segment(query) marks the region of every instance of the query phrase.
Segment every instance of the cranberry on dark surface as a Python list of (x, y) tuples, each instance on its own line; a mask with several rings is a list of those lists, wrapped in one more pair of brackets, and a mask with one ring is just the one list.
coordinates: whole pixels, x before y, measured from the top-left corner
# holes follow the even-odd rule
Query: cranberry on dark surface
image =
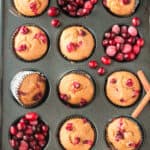
[[(9, 131), (10, 138), (9, 142), (12, 148), (16, 150), (41, 150), (46, 146), (48, 139), (49, 133), (49, 129), (47, 125), (43, 122), (37, 113), (33, 112), (29, 112), (24, 116), (20, 118), (11, 125)], [(33, 122), (35, 123), (30, 123)], [(36, 126), (35, 124), (36, 121)]]
[(106, 65), (110, 65), (112, 61), (110, 60), (112, 59), (107, 56), (102, 56), (101, 58), (101, 62)]
[(104, 75), (105, 73), (105, 68), (104, 67), (100, 67), (97, 71), (98, 74), (100, 75)]
[(99, 65), (98, 64), (96, 60), (90, 60), (88, 64), (89, 67), (94, 69), (95, 68)]
[(51, 26), (55, 27), (59, 27), (61, 25), (61, 21), (60, 23), (59, 19), (52, 19), (51, 22)]
[(141, 18), (135, 17), (133, 18), (132, 19), (132, 25), (135, 26), (139, 26), (141, 22), (140, 19)]
[(143, 38), (139, 38), (138, 40), (137, 38), (137, 45), (141, 46), (140, 47), (144, 46), (144, 39)]
[(47, 14), (48, 12), (48, 16), (53, 17), (54, 17), (58, 16), (59, 12), (59, 9), (56, 7), (53, 6), (49, 8)]

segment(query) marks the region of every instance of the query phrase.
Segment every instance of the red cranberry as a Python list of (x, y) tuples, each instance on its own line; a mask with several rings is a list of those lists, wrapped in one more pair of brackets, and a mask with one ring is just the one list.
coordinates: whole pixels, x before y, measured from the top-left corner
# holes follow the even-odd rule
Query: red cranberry
[(118, 25), (113, 25), (112, 28), (112, 32), (116, 34), (119, 34), (120, 32), (120, 26)]
[(109, 45), (115, 45), (115, 41), (111, 39), (110, 41), (109, 39)]
[(17, 139), (22, 139), (23, 137), (23, 132), (18, 132), (16, 135)]
[(136, 57), (136, 55), (132, 52), (130, 52), (129, 55), (129, 60), (131, 61), (135, 59)]
[(117, 50), (115, 46), (108, 46), (106, 49), (106, 54), (111, 57), (115, 56), (117, 52)]
[(36, 126), (38, 124), (38, 120), (36, 120), (28, 122), (31, 124), (29, 125)]
[(77, 89), (81, 88), (80, 87), (80, 83), (78, 82), (73, 82), (73, 87)]
[(45, 125), (42, 126), (42, 131), (45, 132), (47, 132), (49, 129), (49, 127)]
[(77, 15), (78, 16), (84, 16), (85, 15), (82, 8), (80, 8), (79, 10), (78, 8)]
[(141, 47), (145, 46), (144, 45), (144, 39), (142, 38), (137, 39), (137, 43), (136, 41), (137, 45), (139, 45)]
[(93, 141), (89, 140), (85, 140), (84, 139), (83, 144), (87, 144), (91, 146), (93, 145)]
[(15, 126), (11, 126), (10, 129), (10, 134), (15, 135), (17, 134), (17, 130)]
[(68, 98), (67, 94), (60, 94), (60, 99), (65, 100), (63, 101), (68, 101), (69, 97)]
[(20, 130), (24, 130), (26, 126), (25, 127), (25, 123), (21, 122), (20, 121), (17, 125), (17, 129)]
[(137, 36), (138, 32), (136, 28), (133, 26), (129, 26), (128, 31), (128, 33), (132, 36)]
[(20, 142), (19, 150), (28, 150), (29, 146), (27, 142), (23, 140)]
[(33, 133), (33, 132), (32, 128), (27, 128), (29, 129), (26, 129), (25, 133), (28, 135), (32, 135)]
[(121, 27), (121, 33), (127, 33), (128, 31), (128, 27), (124, 25), (122, 26)]
[(65, 5), (65, 1), (63, 0), (58, 0), (58, 4), (61, 6)]
[(133, 82), (132, 79), (128, 79), (126, 83), (126, 84), (128, 87), (132, 87), (133, 86)]
[(36, 120), (40, 117), (39, 116), (36, 112), (28, 112), (25, 116), (26, 119), (32, 121)]
[(36, 134), (35, 133), (35, 138), (39, 141), (41, 141), (45, 139), (44, 135), (40, 133)]
[(140, 53), (141, 49), (139, 45), (134, 45), (133, 48), (133, 53), (137, 55)]
[(141, 21), (140, 20), (138, 17), (134, 17), (133, 19), (132, 17), (132, 25), (135, 26), (139, 26)]
[(48, 10), (48, 16), (54, 17), (58, 16), (59, 13), (59, 9), (56, 7), (50, 7)]
[(110, 32), (106, 32), (104, 36), (104, 37), (108, 39), (111, 38), (111, 33)]
[(84, 8), (83, 9), (83, 15), (88, 15), (90, 13), (90, 9)]
[(106, 65), (110, 65), (111, 63), (111, 59), (107, 56), (102, 56), (101, 58), (101, 62)]
[(102, 43), (103, 46), (108, 46), (109, 42), (109, 40), (108, 39), (104, 39)]
[(89, 0), (84, 3), (84, 8), (90, 10), (92, 10), (93, 6), (92, 2)]
[(84, 4), (84, 0), (76, 0), (74, 1), (78, 4), (76, 5), (83, 6)]
[(122, 2), (125, 6), (126, 5), (130, 3), (130, 0), (122, 0)]
[(122, 52), (126, 54), (127, 53), (131, 52), (132, 50), (132, 45), (130, 44), (124, 44), (124, 46), (122, 50)]
[(118, 81), (114, 78), (112, 78), (110, 81), (111, 84), (114, 84)]
[(134, 44), (136, 40), (135, 37), (129, 37), (127, 40), (128, 43), (133, 44)]
[(80, 143), (80, 138), (79, 137), (75, 137), (73, 143), (75, 145)]
[(21, 26), (19, 31), (20, 31), (21, 34), (26, 34), (30, 31), (29, 30), (26, 26)]
[(114, 40), (116, 43), (121, 43), (122, 44), (126, 41), (120, 36), (116, 36)]
[(105, 68), (104, 67), (100, 67), (97, 71), (98, 74), (100, 75), (104, 75), (105, 73)]
[(90, 60), (88, 64), (89, 67), (91, 68), (95, 68), (99, 65), (98, 64), (96, 60)]
[(12, 146), (10, 147), (17, 148), (19, 144), (18, 143), (15, 139), (10, 139), (12, 140), (9, 140), (10, 145)]
[(51, 22), (51, 26), (55, 27), (59, 27), (61, 24), (59, 20), (57, 19), (52, 19)]
[(44, 147), (46, 145), (46, 141), (44, 140), (42, 140), (38, 142), (40, 146), (40, 147)]
[(99, 1), (97, 0), (89, 0), (93, 3), (91, 4), (95, 4)]
[(67, 123), (66, 128), (66, 130), (71, 131), (73, 130), (73, 124), (71, 123)]
[(116, 60), (122, 62), (124, 59), (124, 57), (122, 53), (118, 53), (115, 58)]
[(16, 47), (16, 51), (20, 51), (18, 52), (25, 51), (27, 49), (27, 45), (25, 44), (21, 44), (17, 49)]

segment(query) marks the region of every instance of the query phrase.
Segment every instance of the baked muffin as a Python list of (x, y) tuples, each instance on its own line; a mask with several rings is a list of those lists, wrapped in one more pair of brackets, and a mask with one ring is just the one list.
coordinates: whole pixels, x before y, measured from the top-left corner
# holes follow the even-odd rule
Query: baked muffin
[(135, 103), (138, 99), (140, 95), (141, 90), (141, 86), (139, 81), (137, 77), (132, 73), (127, 71), (117, 71), (108, 76), (105, 87), (106, 96), (108, 97), (109, 101), (116, 105), (124, 107), (126, 106), (130, 106)]
[(67, 104), (72, 105), (70, 106), (75, 106), (80, 107), (84, 106), (90, 103), (93, 99), (94, 94), (95, 92), (95, 88), (94, 83), (90, 76), (83, 72), (75, 71), (68, 73), (65, 75), (63, 77), (60, 81), (58, 88), (59, 94), (60, 99)]
[(95, 142), (96, 139), (95, 130), (92, 124), (85, 118), (78, 117), (74, 117), (70, 119), (69, 119), (64, 122), (60, 128), (59, 133), (59, 141), (62, 147), (66, 150), (90, 150), (93, 146)]
[(106, 139), (107, 143), (111, 149), (112, 150), (137, 150), (141, 146), (143, 138), (143, 134), (141, 129), (139, 125), (132, 119), (127, 117), (119, 117), (114, 119), (107, 125), (106, 132)]
[(49, 128), (48, 126), (36, 112), (28, 112), (23, 116), (19, 118), (15, 121), (11, 125), (9, 129), (9, 141), (10, 145), (13, 150), (43, 150), (47, 144), (49, 139)]
[(82, 26), (72, 26), (65, 28), (62, 32), (59, 39), (59, 47), (61, 54), (69, 60), (76, 61), (80, 61), (88, 58), (92, 53), (94, 49), (95, 45), (95, 41), (94, 37), (91, 32), (84, 27)]
[(25, 107), (30, 107), (35, 106), (42, 102), (43, 102), (46, 97), (48, 90), (47, 82), (46, 77), (42, 74), (38, 72), (30, 71), (24, 71), (17, 73), (12, 80), (10, 85), (11, 91), (14, 97), (17, 101), (20, 104)]
[(127, 16), (132, 14), (133, 12), (134, 14), (135, 9), (136, 9), (139, 2), (136, 1), (138, 0), (103, 0), (103, 3), (106, 8), (108, 8), (109, 11), (118, 16)]
[(24, 25), (20, 27), (19, 27), (13, 36), (13, 47), (14, 51), (18, 57), (26, 61), (32, 61), (37, 60), (44, 56), (46, 53), (48, 49), (49, 43), (48, 44), (48, 39), (46, 34), (43, 30), (38, 27), (30, 25)]
[(18, 12), (19, 13), (25, 16), (26, 16), (30, 17), (39, 15), (43, 13), (48, 6), (49, 2), (49, 0), (43, 0), (45, 1), (41, 0), (13, 0), (14, 4), (15, 7)]

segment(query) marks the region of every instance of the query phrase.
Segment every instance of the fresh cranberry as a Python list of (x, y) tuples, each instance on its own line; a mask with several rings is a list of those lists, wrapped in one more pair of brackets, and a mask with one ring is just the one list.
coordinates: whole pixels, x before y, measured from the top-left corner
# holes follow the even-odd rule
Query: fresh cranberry
[(47, 132), (49, 129), (49, 127), (45, 125), (42, 126), (42, 131), (45, 132)]
[(18, 143), (15, 139), (10, 139), (12, 140), (9, 140), (10, 145), (12, 146), (10, 147), (17, 148), (19, 144)]
[(32, 121), (36, 120), (40, 117), (39, 116), (36, 112), (28, 112), (25, 116), (26, 119)]
[(145, 46), (144, 45), (144, 39), (142, 38), (137, 39), (137, 43), (136, 41), (137, 45), (139, 45), (141, 47)]
[(141, 49), (139, 45), (135, 45), (134, 44), (133, 49), (134, 54), (138, 55), (140, 53)]
[(61, 6), (65, 5), (65, 1), (63, 0), (58, 0), (58, 4)]
[(130, 61), (135, 60), (136, 56), (135, 53), (131, 52), (129, 54), (129, 59)]
[(19, 150), (28, 150), (29, 146), (27, 142), (23, 140), (20, 142)]
[(97, 0), (89, 0), (93, 3), (91, 4), (95, 4), (99, 1)]
[(20, 121), (17, 125), (17, 129), (20, 130), (24, 130), (26, 126), (25, 127), (25, 123), (21, 122)]
[(124, 26), (121, 26), (121, 33), (127, 33), (128, 31), (128, 27), (126, 25), (122, 25)]
[(22, 139), (23, 137), (23, 132), (18, 132), (16, 135), (17, 139)]
[(89, 0), (84, 3), (84, 8), (90, 10), (93, 8), (93, 5), (91, 1)]
[(84, 4), (84, 0), (76, 0), (74, 1), (78, 4), (76, 5), (83, 6)]
[(107, 56), (102, 56), (101, 58), (101, 62), (106, 65), (110, 65), (111, 63), (111, 59)]
[(71, 123), (67, 123), (66, 128), (66, 130), (71, 131), (73, 130), (73, 124)]
[(100, 75), (104, 75), (105, 73), (105, 68), (104, 67), (100, 67), (97, 71), (98, 74)]
[(10, 129), (10, 134), (15, 135), (17, 134), (17, 130), (15, 126), (11, 126)]
[(122, 2), (125, 6), (126, 5), (130, 3), (130, 0), (122, 0)]
[(116, 55), (117, 51), (116, 47), (112, 45), (113, 46), (108, 46), (106, 49), (106, 53), (108, 56), (112, 57)]
[(103, 46), (108, 46), (109, 42), (109, 40), (108, 39), (104, 39), (102, 43)]
[(104, 36), (104, 37), (108, 39), (111, 38), (111, 33), (110, 32), (106, 32)]
[(44, 135), (40, 133), (36, 133), (38, 134), (35, 134), (35, 138), (39, 141), (41, 141), (45, 139)]
[(139, 26), (141, 22), (140, 19), (141, 18), (135, 17), (133, 18), (132, 19), (132, 25), (135, 26)]
[(56, 7), (53, 6), (49, 8), (48, 11), (48, 16), (53, 17), (54, 17), (58, 16), (59, 12), (59, 9)]
[(124, 46), (122, 50), (122, 52), (126, 54), (127, 53), (131, 52), (132, 50), (132, 45), (130, 44), (124, 44)]
[(121, 43), (122, 45), (125, 41), (124, 38), (123, 38), (120, 36), (116, 36), (114, 40), (116, 43)]
[(112, 28), (112, 32), (116, 34), (119, 34), (120, 32), (120, 26), (118, 25), (113, 25)]
[(129, 37), (127, 40), (128, 43), (133, 44), (135, 43), (136, 39), (135, 37)]
[(61, 24), (61, 22), (57, 19), (52, 19), (51, 22), (51, 26), (55, 27), (59, 27)]
[(137, 37), (138, 32), (136, 28), (137, 27), (131, 26), (129, 26), (128, 31), (128, 32), (130, 35), (135, 37), (136, 35)]
[(46, 145), (46, 141), (44, 140), (42, 140), (38, 142), (40, 146), (40, 147), (44, 147)]
[(118, 53), (115, 58), (117, 61), (122, 62), (124, 59), (124, 57), (122, 53)]
[(91, 68), (95, 68), (99, 65), (98, 64), (96, 60), (90, 60), (88, 64), (89, 67)]

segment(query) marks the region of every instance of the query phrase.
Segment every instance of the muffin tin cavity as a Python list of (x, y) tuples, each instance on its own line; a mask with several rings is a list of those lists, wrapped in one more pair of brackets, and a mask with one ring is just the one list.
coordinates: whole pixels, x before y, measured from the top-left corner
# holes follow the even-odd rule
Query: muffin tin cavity
[(113, 15), (120, 17), (126, 17), (130, 16), (134, 14), (138, 8), (140, 4), (140, 0), (102, 0), (102, 3), (104, 7), (105, 7), (107, 11)]
[(30, 150), (28, 149), (37, 150), (43, 150), (46, 146), (49, 140), (49, 127), (40, 117), (36, 112), (28, 112), (23, 116), (19, 118), (15, 121), (13, 122), (9, 128), (9, 142), (11, 147), (15, 150)]
[(139, 99), (141, 95), (142, 90), (140, 82), (138, 78), (134, 73), (125, 70), (121, 70), (119, 71), (115, 71), (108, 75), (105, 84), (105, 94), (107, 98), (109, 101), (110, 102), (116, 106), (123, 107), (128, 107), (134, 105)]
[(144, 45), (140, 45), (140, 41), (143, 40), (140, 36), (139, 32), (137, 28), (137, 27), (127, 25), (115, 24), (108, 30), (104, 33), (102, 44), (104, 48), (106, 55), (119, 62), (127, 62), (132, 61), (136, 59), (140, 53), (143, 46)]
[(66, 149), (76, 150), (78, 149), (87, 150), (92, 149), (95, 144), (97, 136), (96, 130), (92, 122), (85, 117), (77, 115), (73, 115), (68, 117), (61, 123), (59, 128), (58, 131), (58, 138), (60, 146), (65, 150)]
[(49, 48), (50, 42), (48, 36), (45, 31), (41, 28), (35, 25), (31, 25), (25, 24), (27, 25), (22, 25), (18, 27), (15, 31), (12, 36), (12, 47), (13, 51), (18, 58), (22, 60), (27, 62), (31, 62), (36, 61), (44, 57), (47, 53)]
[(94, 81), (90, 75), (83, 71), (75, 70), (69, 72), (64, 75), (63, 76), (60, 80), (58, 86), (58, 95), (61, 101), (65, 104), (70, 106), (71, 107), (76, 108), (80, 108), (86, 106), (92, 102), (94, 98), (95, 94), (95, 85)]
[(66, 27), (61, 31), (61, 32), (58, 39), (58, 47), (61, 54), (63, 56), (68, 60), (78, 62), (88, 59), (93, 53), (95, 49), (96, 43), (96, 42), (95, 38), (93, 34), (90, 30), (85, 27), (81, 25), (71, 25)]
[(108, 146), (111, 150), (117, 149), (120, 150), (128, 150), (132, 149), (135, 150), (139, 150), (141, 146), (143, 143), (144, 139), (144, 135), (143, 130), (140, 124), (134, 119), (130, 117), (126, 116), (121, 116), (114, 118), (111, 121), (110, 120), (106, 126), (105, 131), (105, 139)]
[(58, 5), (62, 11), (63, 12), (67, 15), (71, 16), (72, 17), (83, 17), (88, 15), (93, 12), (94, 7), (98, 1), (99, 0), (57, 0), (57, 3)]
[(25, 71), (21, 71), (16, 74), (11, 81), (10, 86), (10, 88), (12, 95), (16, 101), (17, 103), (26, 108), (32, 108), (37, 106), (41, 104), (47, 99), (49, 92), (49, 86), (48, 81), (44, 74), (37, 71), (31, 71), (23, 70)]
[(36, 17), (42, 15), (47, 9), (49, 5), (50, 1), (51, 0), (33, 0), (35, 1), (31, 0), (30, 1), (24, 0), (11, 0), (13, 1), (12, 4), (15, 10), (16, 11), (12, 11), (16, 13), (14, 14), (21, 15), (27, 17)]

